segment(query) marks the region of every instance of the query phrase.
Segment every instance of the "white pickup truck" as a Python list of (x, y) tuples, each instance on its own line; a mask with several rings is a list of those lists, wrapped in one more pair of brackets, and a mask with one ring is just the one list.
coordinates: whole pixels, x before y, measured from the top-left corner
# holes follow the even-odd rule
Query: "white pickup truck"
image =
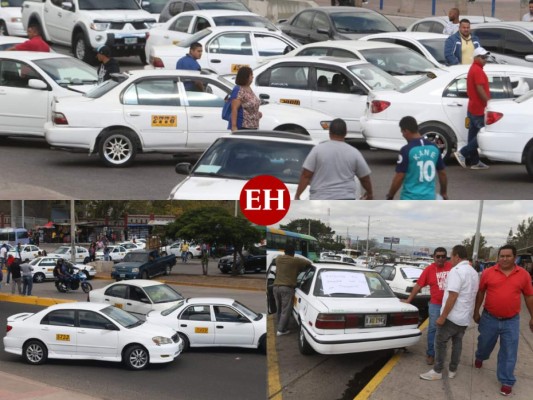
[(95, 49), (105, 44), (111, 47), (114, 56), (124, 56), (139, 55), (143, 63), (147, 63), (144, 49), (148, 31), (156, 21), (148, 12), (142, 9), (137, 0), (28, 0), (23, 3), (22, 10), (22, 22), (26, 30), (29, 25), (35, 24), (40, 26), (44, 39), (51, 43), (70, 46), (75, 57), (89, 63), (95, 64)]

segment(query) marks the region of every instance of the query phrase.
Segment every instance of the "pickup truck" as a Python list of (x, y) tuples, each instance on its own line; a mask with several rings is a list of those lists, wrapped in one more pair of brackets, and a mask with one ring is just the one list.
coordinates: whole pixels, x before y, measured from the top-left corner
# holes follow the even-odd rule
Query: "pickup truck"
[(170, 275), (172, 268), (176, 263), (176, 257), (173, 255), (167, 255), (161, 256), (157, 250), (152, 250), (148, 251), (144, 250), (135, 250), (126, 254), (122, 262), (116, 264), (113, 268), (111, 274), (111, 278), (117, 281), (125, 279), (148, 279), (163, 274)]
[(22, 22), (25, 29), (30, 25), (38, 25), (41, 29), (43, 39), (54, 44), (70, 46), (75, 57), (91, 64), (96, 62), (96, 55), (95, 50), (102, 45), (108, 45), (112, 50), (113, 56), (124, 56), (139, 55), (143, 63), (147, 63), (144, 49), (148, 31), (156, 21), (148, 12), (142, 9), (137, 0), (26, 0), (22, 6)]

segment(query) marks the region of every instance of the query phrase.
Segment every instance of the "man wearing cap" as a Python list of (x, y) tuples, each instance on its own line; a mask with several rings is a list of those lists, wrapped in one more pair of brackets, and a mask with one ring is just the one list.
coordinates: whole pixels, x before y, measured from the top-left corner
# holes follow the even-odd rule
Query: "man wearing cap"
[(97, 50), (96, 56), (100, 64), (98, 71), (98, 82), (99, 84), (110, 79), (112, 73), (120, 73), (120, 68), (118, 63), (115, 59), (111, 57), (111, 51), (110, 47), (106, 45), (101, 45)]
[(445, 42), (445, 57), (448, 65), (455, 65), (459, 64), (468, 65), (472, 64), (472, 54), (476, 48), (480, 47), (480, 43), (478, 37), (470, 32), (470, 21), (464, 18), (459, 21), (459, 31), (449, 36)]
[(487, 103), (490, 98), (490, 93), (488, 79), (483, 69), (490, 53), (480, 46), (473, 51), (474, 60), (467, 76), (467, 94), (469, 99), (467, 111), (467, 116), (469, 121), (468, 134), (468, 144), (454, 153), (455, 157), (460, 165), (466, 169), (466, 159), (469, 158), (471, 164), (470, 168), (476, 170), (490, 168), (479, 160), (477, 134), (484, 125), (484, 113)]

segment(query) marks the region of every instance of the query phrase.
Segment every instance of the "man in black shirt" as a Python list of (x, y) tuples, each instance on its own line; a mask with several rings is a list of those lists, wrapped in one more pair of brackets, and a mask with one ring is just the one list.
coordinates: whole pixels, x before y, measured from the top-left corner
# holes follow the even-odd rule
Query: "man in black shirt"
[(110, 74), (120, 72), (119, 64), (115, 59), (111, 57), (111, 50), (109, 46), (103, 45), (98, 48), (96, 56), (100, 64), (98, 71), (98, 83), (101, 83), (110, 79)]

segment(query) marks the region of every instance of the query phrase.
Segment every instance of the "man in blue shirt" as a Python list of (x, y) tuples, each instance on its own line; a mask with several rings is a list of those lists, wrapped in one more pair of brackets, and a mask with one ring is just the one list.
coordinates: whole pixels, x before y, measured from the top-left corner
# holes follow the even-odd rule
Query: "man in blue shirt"
[(387, 200), (392, 200), (396, 192), (403, 186), (400, 197), (401, 200), (436, 200), (435, 185), (435, 179), (438, 174), (440, 189), (440, 193), (443, 199), (447, 199), (447, 178), (444, 169), (445, 168), (440, 151), (433, 143), (423, 138), (418, 131), (418, 125), (415, 119), (409, 115), (400, 120), (399, 126), (403, 136), (408, 143), (401, 149), (396, 168), (396, 172), (387, 196)]
[(184, 56), (178, 60), (176, 65), (176, 69), (180, 70), (191, 70), (200, 71), (201, 67), (197, 60), (201, 58), (203, 51), (202, 44), (195, 42), (190, 45), (189, 53)]

